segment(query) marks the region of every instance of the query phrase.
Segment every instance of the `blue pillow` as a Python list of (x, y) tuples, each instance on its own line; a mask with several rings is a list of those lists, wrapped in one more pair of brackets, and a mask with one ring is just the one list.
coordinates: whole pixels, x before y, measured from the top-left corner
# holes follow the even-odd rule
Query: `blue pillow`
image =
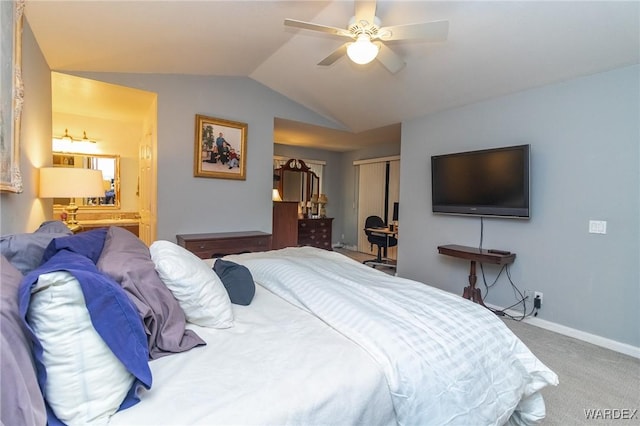
[(68, 250), (86, 257), (96, 264), (102, 252), (107, 232), (107, 228), (99, 228), (94, 230), (83, 232), (77, 234), (53, 239), (45, 249), (42, 259), (43, 264), (51, 258), (60, 250)]
[(221, 259), (217, 259), (214, 264), (213, 269), (215, 273), (219, 276), (225, 287), (229, 295), (230, 301), (235, 304), (242, 305), (249, 305), (255, 294), (255, 284), (252, 276), (248, 268), (233, 262)]

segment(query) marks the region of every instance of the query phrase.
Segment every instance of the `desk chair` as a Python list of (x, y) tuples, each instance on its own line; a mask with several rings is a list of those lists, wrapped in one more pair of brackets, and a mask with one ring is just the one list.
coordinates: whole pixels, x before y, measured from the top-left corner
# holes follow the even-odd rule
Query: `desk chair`
[(363, 261), (364, 264), (370, 264), (374, 267), (379, 265), (383, 266), (385, 263), (382, 258), (382, 249), (385, 248), (385, 257), (386, 255), (386, 251), (389, 247), (393, 247), (397, 245), (398, 241), (395, 236), (378, 234), (373, 231), (369, 231), (368, 228), (386, 228), (386, 224), (384, 223), (383, 219), (378, 216), (368, 216), (365, 222), (365, 232), (373, 250), (373, 245), (378, 245), (377, 258)]

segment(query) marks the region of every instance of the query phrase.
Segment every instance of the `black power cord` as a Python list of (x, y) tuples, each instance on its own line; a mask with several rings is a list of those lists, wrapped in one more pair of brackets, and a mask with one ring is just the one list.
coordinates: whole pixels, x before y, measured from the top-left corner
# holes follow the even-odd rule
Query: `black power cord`
[[(516, 285), (514, 284), (510, 274), (509, 265), (503, 265), (495, 278), (491, 284), (487, 284), (486, 276), (484, 271), (483, 264), (479, 262), (482, 277), (485, 290), (485, 294), (482, 300), (484, 301), (488, 295), (490, 290), (497, 282), (504, 270), (514, 293), (514, 295), (517, 301), (512, 305), (500, 310), (488, 308), (498, 316), (505, 316), (516, 321), (521, 321), (532, 315), (537, 316), (541, 304), (540, 299), (535, 299), (532, 304), (531, 311), (527, 314), (527, 302), (528, 296), (523, 295)], [(521, 316), (514, 316), (506, 313), (506, 311), (519, 305), (522, 304), (523, 311)], [(484, 231), (484, 225), (483, 216), (480, 216), (480, 240), (479, 249), (482, 250)]]

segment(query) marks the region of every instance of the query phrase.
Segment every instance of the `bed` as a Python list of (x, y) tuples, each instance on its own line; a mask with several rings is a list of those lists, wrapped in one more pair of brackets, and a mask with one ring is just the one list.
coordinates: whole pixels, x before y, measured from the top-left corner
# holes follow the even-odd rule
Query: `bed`
[[(169, 241), (155, 242), (150, 250), (129, 232), (111, 228), (74, 235), (38, 236), (43, 257), (28, 267), (19, 264), (19, 244), (2, 243), (3, 330), (2, 419), (4, 424), (46, 424), (88, 422), (115, 425), (252, 425), (257, 424), (468, 425), (535, 424), (543, 420), (545, 411), (540, 389), (557, 383), (557, 376), (539, 361), (499, 318), (479, 305), (421, 283), (391, 276), (336, 253), (306, 246), (202, 260)], [(76, 365), (61, 376), (46, 358), (47, 347), (56, 349), (62, 345), (36, 329), (38, 315), (63, 318), (48, 295), (43, 309), (38, 311), (39, 297), (60, 283), (72, 282), (84, 297), (80, 306), (88, 314), (88, 328), (108, 359), (86, 373)], [(63, 367), (78, 354), (66, 340), (67, 352), (63, 354)], [(59, 390), (78, 380), (79, 396)], [(77, 415), (79, 398), (88, 399), (86, 411)], [(55, 334), (68, 323), (58, 320)], [(109, 387), (95, 385), (113, 379)], [(59, 283), (48, 287), (47, 280)]]

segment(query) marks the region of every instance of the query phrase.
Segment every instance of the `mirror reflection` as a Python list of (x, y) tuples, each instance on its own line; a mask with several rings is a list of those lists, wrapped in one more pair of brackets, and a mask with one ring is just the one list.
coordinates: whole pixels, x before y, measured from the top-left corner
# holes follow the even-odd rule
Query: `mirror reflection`
[(291, 201), (306, 202), (310, 201), (314, 195), (317, 197), (319, 192), (319, 177), (301, 160), (291, 159), (281, 167), (275, 170), (274, 173), (278, 178), (278, 189), (283, 201)]
[[(53, 152), (53, 167), (74, 167), (101, 170), (103, 177), (104, 197), (80, 198), (75, 198), (75, 203), (81, 208), (120, 208), (120, 158), (116, 155), (69, 153)], [(67, 198), (54, 198), (53, 203), (55, 207), (68, 205), (71, 199)]]

